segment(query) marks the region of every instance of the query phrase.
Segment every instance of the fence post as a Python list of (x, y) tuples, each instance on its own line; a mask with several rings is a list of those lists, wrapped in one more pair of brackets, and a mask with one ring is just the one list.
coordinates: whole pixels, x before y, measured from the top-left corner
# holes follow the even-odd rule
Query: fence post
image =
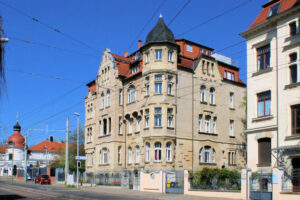
[(185, 168), (184, 173), (184, 194), (186, 194), (189, 189), (190, 191), (190, 184), (188, 176), (189, 177), (188, 169), (187, 171)]

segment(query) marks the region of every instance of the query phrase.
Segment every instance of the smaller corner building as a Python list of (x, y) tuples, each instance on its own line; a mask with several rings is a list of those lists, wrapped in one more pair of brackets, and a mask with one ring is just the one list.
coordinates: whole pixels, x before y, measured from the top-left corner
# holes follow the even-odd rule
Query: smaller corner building
[(181, 170), (188, 169), (199, 170), (205, 168), (217, 168), (240, 169), (245, 166), (245, 140), (243, 136), (244, 126), (241, 119), (246, 119), (245, 108), (240, 107), (246, 94), (246, 85), (239, 77), (239, 68), (233, 65), (230, 58), (214, 53), (212, 48), (184, 39), (175, 39), (173, 33), (165, 24), (163, 18), (160, 18), (154, 28), (148, 33), (145, 44), (139, 41), (137, 50), (130, 55), (126, 51), (123, 56), (114, 54), (108, 49), (104, 50), (96, 79), (88, 84), (88, 93), (85, 99), (86, 110), (85, 121), (85, 151), (87, 156), (86, 167), (87, 172), (100, 173), (119, 172), (125, 169), (132, 171), (137, 169), (154, 170)]
[[(25, 166), (25, 139), (21, 133), (21, 127), (18, 122), (13, 128), (14, 132), (8, 139), (6, 145), (0, 146), (0, 176), (9, 176), (16, 175), (18, 170), (23, 170)], [(36, 145), (32, 146), (28, 148), (27, 161), (27, 166), (36, 166), (45, 167), (59, 157), (58, 152), (66, 147), (64, 142), (53, 141), (53, 137), (50, 140), (46, 140)]]

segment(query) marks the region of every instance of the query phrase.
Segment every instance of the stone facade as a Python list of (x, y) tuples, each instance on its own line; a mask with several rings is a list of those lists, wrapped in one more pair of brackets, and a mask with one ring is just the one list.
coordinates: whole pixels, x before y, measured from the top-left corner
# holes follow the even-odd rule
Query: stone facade
[[(161, 18), (153, 30), (165, 31), (168, 35), (167, 40), (159, 41), (153, 38), (155, 34), (148, 35), (145, 45), (129, 56), (121, 56), (111, 53), (108, 48), (104, 51), (96, 80), (88, 84), (89, 90), (86, 98), (85, 141), (85, 149), (87, 157), (86, 172), (109, 172), (126, 170), (136, 170), (142, 168), (146, 170), (179, 170), (190, 169), (197, 170), (207, 167), (224, 167), (232, 169), (239, 169), (245, 166), (244, 139), (243, 135), (244, 127), (242, 121), (246, 116), (245, 111), (241, 106), (246, 91), (244, 83), (239, 79), (238, 68), (215, 59), (211, 56), (213, 49), (182, 39), (175, 40), (164, 24)], [(231, 79), (226, 73), (232, 74)]]

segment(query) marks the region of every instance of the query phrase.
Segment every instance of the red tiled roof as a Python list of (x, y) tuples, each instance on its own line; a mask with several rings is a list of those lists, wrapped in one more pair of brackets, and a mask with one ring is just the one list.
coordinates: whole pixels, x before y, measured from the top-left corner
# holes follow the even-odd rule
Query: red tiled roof
[(14, 132), (9, 138), (7, 142), (7, 147), (9, 147), (9, 142), (13, 142), (13, 147), (19, 148), (23, 148), (24, 146), (25, 139), (24, 138), (21, 134), (20, 131), (16, 131), (16, 129)]
[(29, 148), (28, 150), (33, 151), (43, 151), (54, 152), (58, 153), (61, 150), (65, 149), (65, 145), (67, 144), (55, 141), (51, 142), (47, 140), (45, 141), (44, 141)]
[(249, 30), (254, 27), (258, 25), (263, 23), (269, 19), (267, 17), (271, 7), (274, 5), (278, 4), (276, 3), (281, 3), (280, 9), (278, 13), (281, 13), (293, 7), (297, 2), (297, 0), (283, 0), (275, 1), (273, 0), (273, 3), (271, 2), (267, 4), (266, 5), (268, 6), (264, 6), (263, 10), (261, 12), (257, 17), (252, 24), (248, 29)]
[(0, 153), (4, 153), (5, 151), (5, 145), (0, 145)]

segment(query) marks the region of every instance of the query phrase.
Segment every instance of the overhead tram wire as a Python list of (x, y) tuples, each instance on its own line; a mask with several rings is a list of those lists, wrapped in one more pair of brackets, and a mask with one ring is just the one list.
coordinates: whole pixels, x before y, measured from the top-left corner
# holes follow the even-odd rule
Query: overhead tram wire
[(186, 34), (204, 25), (221, 17), (227, 14), (244, 6), (253, 1), (254, 0), (248, 0), (234, 7), (227, 10), (226, 11), (219, 14), (199, 24), (194, 26), (191, 28), (182, 33), (177, 35), (176, 37), (178, 37)]
[(170, 26), (181, 13), (187, 6), (191, 1), (192, 0), (188, 0), (183, 6), (176, 14), (170, 21), (167, 26)]
[(154, 17), (157, 13), (161, 7), (162, 7), (166, 0), (162, 0), (162, 1), (158, 7), (156, 9), (152, 15), (143, 27), (136, 36), (135, 38), (131, 43), (127, 49), (129, 50), (136, 41), (138, 38), (149, 24)]
[(25, 43), (27, 44), (40, 46), (52, 49), (63, 51), (76, 54), (86, 56), (97, 58), (99, 58), (98, 56), (86, 53), (81, 52), (68, 49), (60, 48), (62, 47), (57, 47), (52, 45), (40, 43), (28, 40), (16, 38), (14, 37), (10, 37), (9, 35), (9, 39), (12, 40), (13, 40)]
[(51, 30), (57, 33), (62, 35), (67, 38), (76, 42), (77, 43), (81, 44), (81, 45), (86, 47), (94, 51), (99, 53), (100, 51), (93, 47), (92, 47), (84, 42), (75, 38), (72, 36), (66, 33), (62, 32), (62, 31), (47, 24), (43, 22), (37, 18), (34, 17), (18, 9), (8, 4), (3, 2), (4, 1), (0, 1), (0, 5), (1, 4), (6, 7), (34, 21), (34, 22), (38, 23)]

